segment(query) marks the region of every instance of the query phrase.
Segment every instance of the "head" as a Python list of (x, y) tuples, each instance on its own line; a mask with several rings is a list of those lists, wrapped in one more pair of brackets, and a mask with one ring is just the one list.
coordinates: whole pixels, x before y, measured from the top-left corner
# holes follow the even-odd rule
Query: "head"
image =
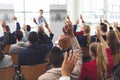
[(6, 28), (7, 32), (10, 32), (10, 29), (8, 25), (6, 25)]
[(16, 26), (16, 30), (20, 30), (20, 25), (17, 21)]
[(31, 26), (29, 25), (24, 25), (23, 30), (29, 32), (31, 31)]
[(15, 36), (18, 41), (22, 41), (23, 37), (23, 35), (22, 31), (18, 30), (15, 32)]
[(39, 11), (41, 17), (43, 14), (43, 10), (41, 9)]
[(108, 31), (106, 36), (107, 38), (107, 42), (111, 50), (113, 56), (114, 55), (120, 53), (120, 44), (116, 35), (115, 31), (109, 31), (109, 33)]
[(31, 26), (30, 25), (26, 25), (26, 29), (29, 33), (31, 30)]
[(105, 48), (101, 43), (93, 42), (95, 43), (91, 43), (90, 46), (90, 55), (94, 58), (96, 59), (97, 70), (98, 78), (99, 79), (103, 80), (101, 79), (106, 78), (107, 70), (107, 66), (108, 62), (107, 64), (107, 58), (105, 50)]
[(107, 25), (104, 23), (100, 23), (100, 26), (102, 33), (106, 33), (107, 31)]
[(64, 59), (63, 54), (60, 48), (56, 47), (53, 47), (50, 51), (48, 55), (48, 58), (50, 62), (53, 67), (57, 68), (61, 67), (62, 63)]
[(64, 34), (71, 34), (72, 30), (72, 23), (68, 21), (67, 23), (66, 21), (62, 29), (62, 30)]
[(120, 27), (117, 27), (117, 28), (120, 33)]
[(30, 33), (28, 37), (28, 41), (32, 44), (35, 44), (38, 40), (38, 34), (37, 33), (33, 31), (33, 32)]
[(64, 50), (72, 46), (71, 43), (70, 39), (68, 38), (64, 39), (59, 40), (58, 44), (62, 50)]

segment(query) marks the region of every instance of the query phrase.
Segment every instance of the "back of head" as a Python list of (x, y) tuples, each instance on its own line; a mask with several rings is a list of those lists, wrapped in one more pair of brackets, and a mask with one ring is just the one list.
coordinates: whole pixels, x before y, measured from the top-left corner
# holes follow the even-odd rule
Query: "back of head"
[(105, 47), (100, 43), (93, 43), (90, 45), (90, 49), (92, 53), (92, 57), (93, 55), (96, 59), (97, 73), (98, 79), (101, 80), (106, 78), (107, 76), (107, 67), (108, 61), (107, 63), (107, 58), (105, 50)]
[(10, 32), (10, 29), (8, 25), (6, 25), (6, 31), (9, 32)]
[(22, 40), (23, 36), (23, 35), (22, 31), (18, 30), (16, 30), (15, 35), (15, 36), (18, 41)]
[(48, 57), (50, 61), (50, 62), (54, 68), (55, 66), (56, 68), (61, 67), (62, 63), (64, 59), (62, 51), (61, 52), (60, 48), (56, 47), (53, 47), (50, 51), (48, 55)]
[(30, 25), (26, 25), (26, 28), (29, 33), (31, 29), (31, 26)]
[(107, 32), (107, 41), (112, 53), (112, 55), (114, 55), (120, 53), (120, 44), (115, 33), (115, 31), (111, 31)]
[(28, 37), (28, 41), (31, 43), (36, 43), (38, 40), (38, 34), (37, 33), (33, 31), (33, 32), (30, 33)]
[(100, 23), (100, 25), (102, 32), (106, 33), (107, 31), (107, 25), (104, 23)]
[(62, 49), (63, 50), (67, 48), (71, 47), (71, 42), (69, 38), (67, 38), (65, 39), (59, 40), (59, 44), (58, 42), (59, 45)]

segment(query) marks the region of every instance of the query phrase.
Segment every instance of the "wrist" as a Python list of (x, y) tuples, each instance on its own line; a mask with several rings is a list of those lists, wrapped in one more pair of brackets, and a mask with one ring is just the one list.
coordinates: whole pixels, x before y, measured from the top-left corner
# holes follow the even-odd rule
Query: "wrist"
[(70, 76), (70, 73), (66, 73), (62, 72), (62, 76)]

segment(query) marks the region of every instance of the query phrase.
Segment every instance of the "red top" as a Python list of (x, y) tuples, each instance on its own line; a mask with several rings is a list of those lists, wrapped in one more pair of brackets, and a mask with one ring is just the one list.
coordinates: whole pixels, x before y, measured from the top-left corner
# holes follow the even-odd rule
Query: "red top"
[(78, 35), (83, 35), (85, 33), (82, 31), (78, 32), (75, 33)]
[[(96, 60), (95, 59), (91, 61), (84, 64), (83, 65), (81, 70), (81, 74), (80, 75), (79, 80), (98, 80), (97, 77), (97, 73)], [(113, 67), (114, 66), (112, 57), (111, 53), (110, 48), (107, 48), (106, 50), (108, 62), (108, 75), (112, 74), (111, 73), (111, 71)]]

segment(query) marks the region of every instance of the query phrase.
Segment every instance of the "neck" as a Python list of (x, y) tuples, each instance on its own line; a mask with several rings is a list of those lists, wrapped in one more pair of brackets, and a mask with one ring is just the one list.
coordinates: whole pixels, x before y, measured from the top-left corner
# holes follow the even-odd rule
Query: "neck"
[(22, 39), (20, 40), (17, 41), (19, 42), (23, 42)]

